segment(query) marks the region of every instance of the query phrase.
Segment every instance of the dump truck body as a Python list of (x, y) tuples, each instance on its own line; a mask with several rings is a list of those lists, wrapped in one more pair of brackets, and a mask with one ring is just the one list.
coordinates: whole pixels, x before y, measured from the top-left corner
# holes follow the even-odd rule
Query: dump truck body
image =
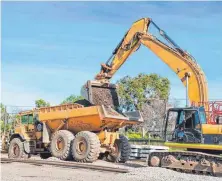
[(123, 115), (110, 108), (106, 108), (105, 106), (99, 106), (83, 107), (79, 106), (77, 107), (73, 107), (73, 105), (66, 105), (62, 106), (58, 106), (46, 108), (40, 108), (38, 112), (40, 122), (46, 122), (46, 123), (50, 128), (50, 129), (54, 130), (58, 129), (61, 125), (65, 126), (69, 130), (75, 133), (79, 132), (80, 131), (86, 131), (99, 132), (103, 130), (105, 128), (109, 129), (114, 130), (127, 125), (131, 125), (139, 123), (141, 118), (136, 119), (132, 121), (130, 118)]

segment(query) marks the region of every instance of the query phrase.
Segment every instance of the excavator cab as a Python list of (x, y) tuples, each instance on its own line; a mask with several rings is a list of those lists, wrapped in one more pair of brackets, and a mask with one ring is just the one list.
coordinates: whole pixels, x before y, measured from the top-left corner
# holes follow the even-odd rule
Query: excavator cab
[(205, 152), (206, 153), (222, 153), (221, 149), (222, 141), (222, 125), (214, 124), (207, 124), (206, 114), (204, 107), (191, 107), (189, 108), (173, 108), (168, 110), (165, 122), (165, 129), (164, 133), (165, 139), (165, 145), (178, 148), (185, 148), (188, 150)]
[(167, 114), (165, 128), (165, 139), (166, 141), (183, 143), (201, 143), (202, 141), (202, 129), (201, 129), (203, 124), (206, 124), (206, 118), (204, 108), (202, 107), (198, 108), (193, 107), (189, 108), (175, 108), (169, 109)]

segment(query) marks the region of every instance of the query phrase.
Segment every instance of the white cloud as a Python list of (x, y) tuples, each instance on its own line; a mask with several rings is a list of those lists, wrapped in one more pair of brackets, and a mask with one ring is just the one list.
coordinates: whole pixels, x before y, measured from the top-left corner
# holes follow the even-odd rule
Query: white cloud
[(61, 103), (61, 101), (71, 94), (79, 94), (81, 87), (88, 79), (92, 79), (94, 75), (85, 69), (81, 70), (80, 68), (71, 68), (59, 66), (55, 67), (38, 67), (34, 65), (30, 66), (30, 65), (23, 66), (17, 65), (12, 65), (10, 66), (4, 67), (3, 75), (2, 88), (1, 95), (2, 93), (2, 102), (7, 105), (28, 106), (33, 106), (36, 99), (42, 98), (54, 105)]

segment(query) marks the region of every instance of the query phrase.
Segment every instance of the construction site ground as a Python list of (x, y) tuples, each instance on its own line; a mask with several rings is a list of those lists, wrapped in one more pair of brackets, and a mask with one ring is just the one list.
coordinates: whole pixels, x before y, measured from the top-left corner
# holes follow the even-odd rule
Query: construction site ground
[[(181, 173), (171, 170), (161, 168), (147, 167), (145, 166), (145, 162), (137, 161), (130, 161), (124, 164), (116, 164), (100, 160), (99, 160), (91, 164), (130, 169), (129, 170), (129, 173), (116, 173), (101, 171), (89, 170), (77, 168), (71, 169), (69, 168), (44, 165), (36, 165), (24, 163), (1, 163), (1, 181), (41, 181), (67, 181), (71, 180), (76, 181), (115, 181), (119, 180), (136, 181), (172, 181), (200, 181), (204, 180), (213, 181), (217, 181), (222, 180), (222, 178), (218, 178), (210, 176), (195, 175), (193, 174)], [(31, 159), (40, 160), (40, 157), (34, 155)], [(49, 158), (48, 161), (60, 161), (55, 158)], [(7, 158), (7, 154), (1, 154), (1, 158)]]

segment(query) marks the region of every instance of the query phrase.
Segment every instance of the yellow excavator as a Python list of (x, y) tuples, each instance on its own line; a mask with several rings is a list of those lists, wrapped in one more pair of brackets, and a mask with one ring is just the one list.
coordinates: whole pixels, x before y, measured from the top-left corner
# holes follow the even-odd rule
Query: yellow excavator
[[(143, 45), (149, 49), (173, 70), (186, 88), (187, 100), (187, 104), (185, 108), (175, 108), (169, 109), (165, 121), (165, 129), (164, 133), (165, 137), (165, 145), (175, 149), (186, 149), (186, 151), (155, 151), (149, 154), (148, 161), (148, 166), (157, 166), (174, 169), (182, 171), (188, 171), (198, 173), (203, 173), (215, 175), (222, 174), (222, 159), (220, 155), (222, 152), (222, 127), (220, 118), (214, 116), (213, 120), (207, 119), (213, 117), (206, 114), (206, 102), (208, 102), (208, 88), (206, 79), (204, 73), (192, 55), (182, 49), (161, 29), (149, 18), (142, 18), (134, 23), (126, 33), (123, 38), (113, 52), (111, 56), (106, 63), (101, 64), (101, 70), (95, 77), (95, 81), (88, 81), (82, 90), (82, 94), (91, 104), (96, 102), (92, 99), (93, 89), (109, 90), (112, 86), (112, 91), (115, 92), (114, 85), (110, 83), (110, 80), (127, 59), (131, 55)], [(149, 32), (149, 26), (154, 26), (158, 31), (161, 37), (165, 39), (164, 42)], [(219, 108), (218, 112), (221, 113), (221, 109)], [(103, 91), (99, 91), (101, 96)]]

